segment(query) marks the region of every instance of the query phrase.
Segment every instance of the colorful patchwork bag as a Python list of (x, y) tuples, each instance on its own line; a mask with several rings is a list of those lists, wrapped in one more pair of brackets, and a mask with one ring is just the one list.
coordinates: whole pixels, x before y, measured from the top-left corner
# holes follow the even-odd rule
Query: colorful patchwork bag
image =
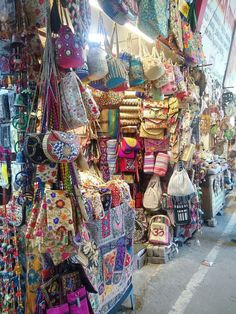
[[(83, 85), (81, 81), (79, 81), (80, 85), (80, 90), (83, 102), (86, 109), (87, 115), (90, 121), (94, 121), (98, 119), (100, 115), (100, 111), (98, 106), (89, 88), (87, 88)], [(78, 80), (80, 80), (79, 78), (78, 76)]]
[(58, 163), (67, 163), (72, 162), (76, 160), (80, 152), (80, 141), (79, 136), (71, 133), (66, 133), (58, 131), (51, 131), (47, 133), (46, 133), (43, 140), (43, 151), (50, 161)]
[(168, 18), (169, 0), (164, 1), (148, 0), (141, 0), (139, 4), (139, 12), (138, 25), (139, 29), (152, 38), (155, 39), (161, 35), (165, 38), (169, 37), (168, 36)]
[(149, 243), (156, 245), (167, 245), (170, 243), (171, 237), (170, 227), (171, 225), (170, 221), (168, 217), (164, 215), (156, 215), (152, 217), (149, 223), (150, 226), (149, 231)]
[(58, 66), (64, 69), (77, 68), (81, 67), (84, 63), (83, 54), (83, 50), (81, 46), (77, 43), (76, 42), (75, 37), (72, 31), (68, 26), (64, 25), (62, 25), (59, 30), (58, 37), (55, 42), (56, 58), (56, 59)]
[(145, 125), (146, 124), (142, 122), (140, 126), (140, 137), (144, 138), (157, 139), (163, 139), (165, 137), (164, 134), (164, 129), (146, 129)]
[(60, 87), (61, 95), (62, 111), (65, 122), (68, 129), (77, 128), (84, 125), (88, 124), (87, 112), (83, 100), (81, 93), (79, 84), (76, 73), (72, 72), (69, 72), (62, 78)]

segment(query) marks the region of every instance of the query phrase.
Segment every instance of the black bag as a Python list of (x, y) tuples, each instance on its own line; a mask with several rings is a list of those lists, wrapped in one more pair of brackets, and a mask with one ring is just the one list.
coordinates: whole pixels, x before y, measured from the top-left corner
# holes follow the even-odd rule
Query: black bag
[(30, 161), (35, 164), (39, 164), (48, 162), (49, 161), (45, 154), (43, 150), (42, 143), (43, 139), (45, 134), (41, 134), (33, 133), (32, 134), (28, 134), (25, 138), (24, 145), (24, 154), (26, 158)]

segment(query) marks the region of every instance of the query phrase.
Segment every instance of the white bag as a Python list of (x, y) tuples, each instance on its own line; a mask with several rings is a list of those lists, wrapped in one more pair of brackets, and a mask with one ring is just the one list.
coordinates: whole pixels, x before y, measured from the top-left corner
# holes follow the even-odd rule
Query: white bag
[(160, 177), (156, 175), (153, 175), (150, 181), (144, 194), (143, 202), (143, 206), (147, 209), (154, 211), (158, 210), (160, 207), (160, 203), (162, 194), (162, 190), (161, 186)]
[(186, 196), (190, 195), (195, 192), (194, 187), (189, 177), (187, 172), (184, 168), (180, 170), (176, 167), (169, 181), (167, 192), (169, 195), (174, 196)]
[(156, 48), (153, 48), (152, 53), (151, 55), (146, 47), (147, 46), (143, 46), (144, 55), (142, 59), (144, 74), (147, 79), (153, 81), (159, 79), (161, 76), (165, 74), (165, 68), (163, 64), (161, 59), (158, 54)]
[(91, 47), (88, 52), (87, 58), (87, 62), (89, 70), (89, 79), (92, 81), (103, 79), (108, 73), (108, 67), (107, 63), (106, 54), (105, 50), (100, 47)]

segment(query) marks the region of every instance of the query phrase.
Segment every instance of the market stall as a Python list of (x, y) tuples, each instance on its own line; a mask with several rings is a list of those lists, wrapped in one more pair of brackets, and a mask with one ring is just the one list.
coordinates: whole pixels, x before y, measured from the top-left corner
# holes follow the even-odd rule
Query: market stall
[(0, 156), (1, 160), (0, 183), (0, 307), (3, 313), (115, 313), (130, 294), (133, 308), (132, 273), (147, 260), (151, 263), (165, 263), (175, 256), (180, 246), (201, 228), (204, 219), (211, 220), (224, 206), (226, 190), (231, 189), (232, 177), (227, 162), (228, 146), (235, 136), (235, 129), (230, 117), (235, 116), (232, 94), (223, 90), (211, 76), (211, 70), (205, 62), (201, 37), (192, 18), (196, 13), (193, 5), (187, 18), (176, 0), (164, 1), (158, 4), (154, 1), (88, 1), (84, 0), (52, 1), (13, 0), (4, 2), (5, 16), (0, 21), (0, 120)]

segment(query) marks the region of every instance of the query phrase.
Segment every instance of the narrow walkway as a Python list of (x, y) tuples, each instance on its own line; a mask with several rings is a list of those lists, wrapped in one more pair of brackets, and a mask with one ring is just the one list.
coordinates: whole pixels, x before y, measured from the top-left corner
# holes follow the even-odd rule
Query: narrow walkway
[[(236, 237), (236, 209), (235, 192), (223, 214), (223, 216), (217, 216), (218, 224), (215, 228), (203, 227), (202, 232), (198, 234), (181, 249), (179, 255), (172, 261), (165, 265), (148, 265), (135, 273), (134, 278), (134, 288), (136, 299), (136, 309), (135, 313), (150, 314), (236, 314), (236, 245), (229, 240)], [(212, 267), (203, 266), (201, 263), (204, 259), (214, 263)]]

